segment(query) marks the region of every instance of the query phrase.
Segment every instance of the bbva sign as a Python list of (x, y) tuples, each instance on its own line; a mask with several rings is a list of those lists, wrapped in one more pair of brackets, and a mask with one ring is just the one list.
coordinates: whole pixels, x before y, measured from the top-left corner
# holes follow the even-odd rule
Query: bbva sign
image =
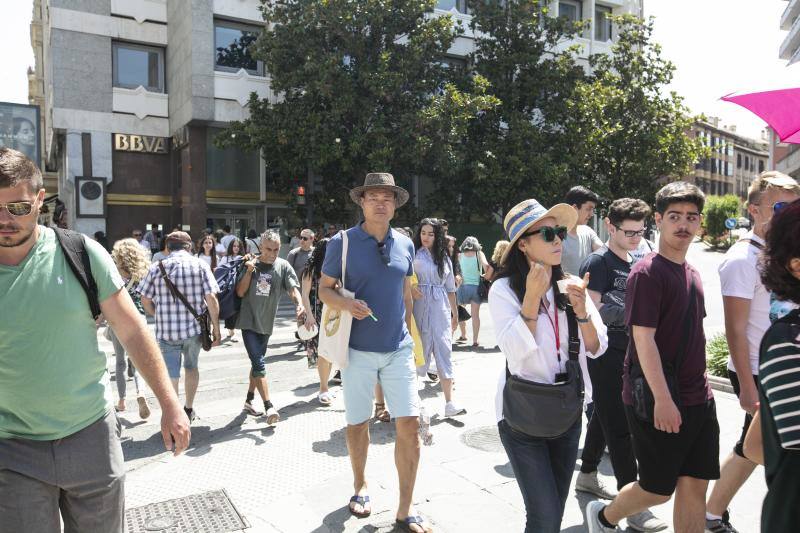
[(122, 151), (140, 152), (147, 153), (157, 153), (164, 154), (168, 153), (168, 138), (160, 137), (135, 135), (129, 134), (114, 134), (114, 144), (115, 150)]

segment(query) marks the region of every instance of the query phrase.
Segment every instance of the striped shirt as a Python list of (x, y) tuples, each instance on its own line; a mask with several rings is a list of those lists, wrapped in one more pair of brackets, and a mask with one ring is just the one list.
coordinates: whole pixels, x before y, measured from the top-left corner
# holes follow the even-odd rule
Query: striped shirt
[[(137, 289), (142, 296), (153, 300), (155, 307), (156, 337), (161, 340), (174, 342), (183, 340), (200, 334), (200, 328), (195, 318), (181, 301), (172, 295), (162, 278), (159, 263), (154, 263)], [(218, 284), (207, 263), (185, 251), (175, 251), (163, 263), (168, 277), (194, 308), (197, 313), (202, 314), (206, 309), (205, 295), (219, 292)]]
[(760, 397), (760, 409), (766, 479), (768, 492), (763, 504), (761, 530), (772, 533), (795, 532), (800, 522), (800, 482), (800, 383), (800, 311), (795, 310), (776, 322), (767, 330), (762, 341), (760, 351), (759, 381), (761, 386)]

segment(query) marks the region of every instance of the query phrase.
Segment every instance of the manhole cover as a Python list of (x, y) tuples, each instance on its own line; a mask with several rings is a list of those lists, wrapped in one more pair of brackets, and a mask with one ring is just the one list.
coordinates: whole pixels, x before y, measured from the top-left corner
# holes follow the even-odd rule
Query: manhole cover
[(151, 504), (127, 510), (125, 516), (128, 533), (146, 533), (151, 532), (174, 533), (218, 533), (243, 530), (249, 526), (230, 500), (225, 490), (217, 490)]
[(497, 425), (490, 425), (476, 428), (466, 431), (461, 435), (461, 439), (464, 444), (470, 447), (480, 450), (490, 452), (505, 452), (500, 440)]

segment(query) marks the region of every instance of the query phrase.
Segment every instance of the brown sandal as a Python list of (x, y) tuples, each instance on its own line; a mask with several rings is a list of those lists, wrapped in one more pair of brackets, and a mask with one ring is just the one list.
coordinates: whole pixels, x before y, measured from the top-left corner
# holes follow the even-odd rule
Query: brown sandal
[(391, 417), (389, 412), (386, 408), (385, 403), (377, 403), (376, 401), (375, 406), (375, 415), (374, 413), (375, 418), (382, 422), (390, 422)]

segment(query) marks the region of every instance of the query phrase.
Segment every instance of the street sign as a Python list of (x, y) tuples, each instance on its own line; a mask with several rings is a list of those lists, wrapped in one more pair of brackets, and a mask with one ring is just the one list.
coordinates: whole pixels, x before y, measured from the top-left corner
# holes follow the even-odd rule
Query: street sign
[(725, 222), (725, 227), (730, 230), (735, 229), (737, 225), (737, 219), (735, 218), (727, 218)]

